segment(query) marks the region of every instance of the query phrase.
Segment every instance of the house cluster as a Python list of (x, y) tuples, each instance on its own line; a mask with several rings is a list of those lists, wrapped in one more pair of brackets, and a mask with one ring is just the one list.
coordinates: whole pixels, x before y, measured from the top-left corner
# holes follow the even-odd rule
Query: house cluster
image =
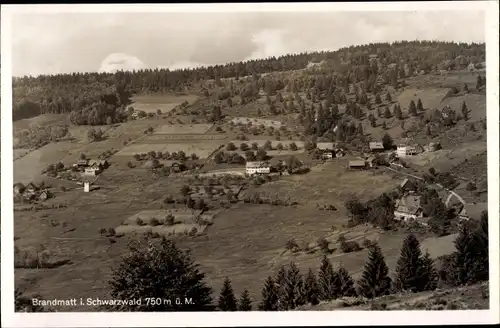
[(39, 187), (32, 183), (25, 186), (21, 183), (16, 183), (13, 187), (13, 191), (14, 197), (21, 197), (28, 201), (43, 201), (47, 200), (50, 196), (50, 194), (48, 190), (44, 188)]
[(109, 167), (109, 163), (105, 160), (94, 160), (82, 159), (77, 161), (73, 166), (76, 170), (86, 174), (86, 175), (90, 175), (95, 176), (101, 173), (101, 172)]
[(345, 156), (345, 152), (343, 148), (338, 147), (332, 142), (320, 142), (316, 144), (316, 148), (320, 150), (321, 154), (321, 159), (326, 160)]

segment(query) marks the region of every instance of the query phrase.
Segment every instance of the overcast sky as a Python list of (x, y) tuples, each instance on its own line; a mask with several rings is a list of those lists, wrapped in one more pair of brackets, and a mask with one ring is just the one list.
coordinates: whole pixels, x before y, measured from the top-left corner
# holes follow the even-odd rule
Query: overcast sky
[(190, 66), (216, 64), (297, 52), (317, 50), (333, 50), (345, 46), (385, 41), (425, 39), (472, 42), (484, 42), (484, 15), (482, 11), (472, 12), (456, 11), (420, 12), (332, 12), (310, 13), (114, 13), (16, 14), (12, 16), (12, 45), (13, 75), (17, 76), (103, 70), (165, 67), (174, 68)]

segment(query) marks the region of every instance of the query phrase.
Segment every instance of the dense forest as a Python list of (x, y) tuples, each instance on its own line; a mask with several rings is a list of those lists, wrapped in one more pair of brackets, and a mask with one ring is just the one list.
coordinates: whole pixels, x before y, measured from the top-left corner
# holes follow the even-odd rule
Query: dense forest
[[(362, 90), (355, 90), (359, 96), (358, 103), (366, 102), (363, 92), (377, 93), (377, 87), (384, 84), (397, 84), (399, 79), (417, 74), (443, 70), (465, 69), (470, 63), (477, 64), (485, 62), (485, 45), (430, 41), (405, 42), (379, 43), (344, 48), (331, 52), (317, 52), (294, 54), (257, 60), (183, 70), (153, 69), (112, 73), (79, 73), (17, 77), (13, 77), (13, 119), (17, 120), (49, 113), (70, 113), (71, 122), (78, 125), (91, 125), (110, 124), (123, 121), (127, 116), (125, 110), (133, 94), (157, 92), (183, 92), (187, 89), (193, 91), (204, 92), (200, 85), (201, 81), (213, 80), (217, 86), (222, 86), (221, 79), (249, 76), (253, 77), (250, 81), (228, 91), (242, 95), (242, 103), (246, 97), (252, 97), (263, 87), (270, 95), (288, 86), (292, 92), (307, 92), (308, 97), (325, 101), (329, 112), (336, 103), (346, 103), (345, 94), (350, 92), (353, 83), (362, 82)], [(320, 70), (316, 71), (305, 80), (295, 81), (270, 80), (261, 78), (261, 74), (304, 69), (312, 63), (321, 63)], [(354, 103), (350, 109), (355, 115), (359, 111)], [(321, 130), (329, 128), (324, 124), (313, 128)]]

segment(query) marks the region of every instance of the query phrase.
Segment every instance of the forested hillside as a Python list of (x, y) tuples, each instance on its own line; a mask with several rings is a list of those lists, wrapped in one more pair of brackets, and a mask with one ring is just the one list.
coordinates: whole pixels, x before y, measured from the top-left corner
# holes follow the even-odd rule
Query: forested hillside
[[(251, 97), (258, 92), (260, 87), (264, 87), (268, 93), (273, 93), (288, 86), (297, 91), (315, 92), (319, 100), (325, 99), (328, 106), (346, 101), (345, 94), (349, 93), (349, 84), (363, 82), (363, 89), (367, 92), (377, 92), (377, 86), (385, 84), (397, 84), (398, 79), (418, 74), (441, 70), (464, 69), (471, 63), (478, 64), (485, 61), (485, 44), (470, 44), (445, 42), (417, 41), (414, 42), (380, 43), (343, 48), (333, 52), (318, 52), (295, 54), (223, 65), (172, 71), (165, 69), (153, 69), (128, 72), (106, 73), (79, 73), (32, 77), (14, 77), (13, 82), (13, 116), (14, 120), (50, 113), (72, 113), (71, 120), (76, 125), (90, 125), (109, 124), (122, 121), (126, 117), (125, 108), (130, 102), (130, 95), (137, 94), (164, 91), (184, 92), (187, 88), (201, 91), (198, 82), (211, 79), (220, 85), (220, 79), (254, 76), (252, 80), (228, 91), (247, 97)], [(299, 81), (271, 81), (258, 78), (261, 74), (303, 69), (312, 63), (321, 63), (315, 74)]]

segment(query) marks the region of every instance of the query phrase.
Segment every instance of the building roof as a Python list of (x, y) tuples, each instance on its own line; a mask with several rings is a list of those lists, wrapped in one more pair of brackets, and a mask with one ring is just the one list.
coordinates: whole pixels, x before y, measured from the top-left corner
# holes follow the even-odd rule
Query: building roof
[(464, 206), (459, 214), (460, 216), (464, 216), (470, 218), (470, 219), (479, 220), (483, 211), (487, 211), (488, 209), (488, 204), (486, 203), (477, 203), (475, 204), (468, 204), (464, 205)]
[(269, 163), (261, 161), (253, 161), (251, 162), (246, 162), (246, 168), (265, 168), (270, 166)]
[(355, 166), (355, 167), (362, 166), (366, 166), (366, 162), (363, 160), (351, 160), (353, 161), (349, 161), (349, 165), (350, 167)]
[(30, 189), (30, 188), (34, 189), (38, 189), (38, 187), (34, 184), (30, 182), (27, 186), (26, 184), (26, 189)]
[(420, 196), (412, 194), (405, 196), (400, 199), (396, 201), (396, 211), (404, 213), (412, 214), (416, 214), (421, 207), (420, 202)]
[(401, 189), (402, 188), (408, 183), (409, 183), (409, 179), (407, 177), (400, 185)]
[(370, 149), (384, 149), (383, 143), (381, 142), (370, 142), (369, 145)]
[(317, 146), (318, 149), (323, 150), (333, 150), (334, 148), (334, 143), (332, 142), (318, 142), (316, 146)]

